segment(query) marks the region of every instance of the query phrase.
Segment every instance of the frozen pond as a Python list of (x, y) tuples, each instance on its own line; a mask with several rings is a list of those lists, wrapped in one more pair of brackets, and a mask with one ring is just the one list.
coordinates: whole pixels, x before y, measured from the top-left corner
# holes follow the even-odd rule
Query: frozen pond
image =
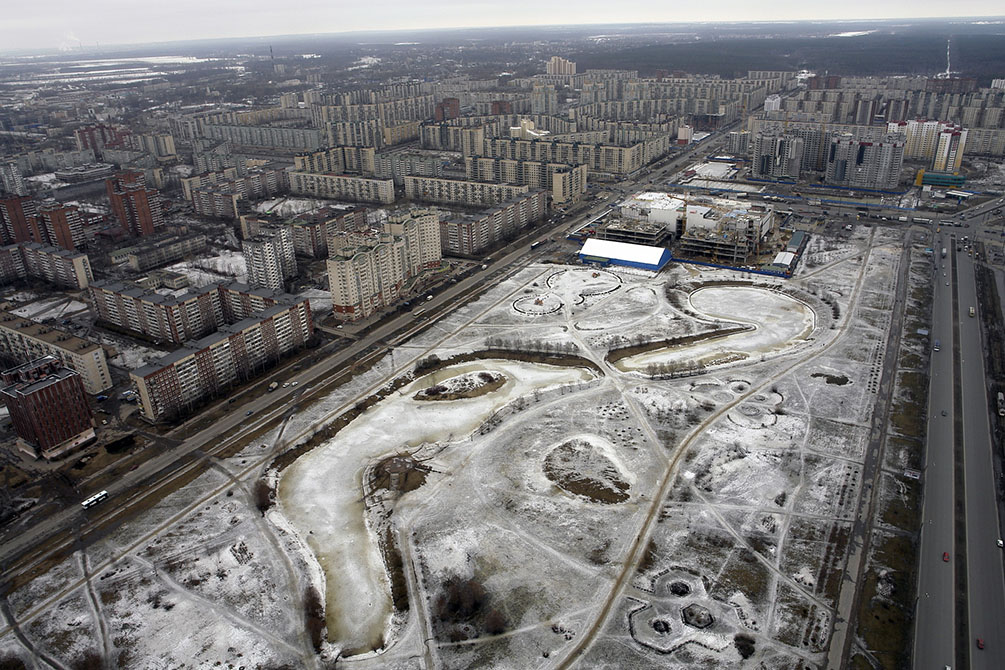
[[(300, 458), (284, 472), (278, 490), (283, 512), (315, 553), (326, 577), (327, 622), (330, 640), (345, 650), (364, 652), (382, 646), (392, 614), (390, 589), (378, 545), (366, 526), (362, 492), (362, 475), (368, 464), (381, 457), (425, 443), (462, 441), (493, 412), (517, 398), (539, 390), (590, 380), (593, 374), (583, 369), (498, 360), (485, 360), (450, 367), (418, 379), (382, 401), (344, 428), (336, 437)], [(417, 391), (454, 376), (484, 370), (502, 374), (508, 381), (499, 389), (479, 397), (451, 401), (425, 402), (411, 398)]]
[(814, 328), (815, 315), (807, 305), (788, 296), (759, 288), (729, 286), (702, 288), (691, 294), (690, 303), (696, 311), (710, 317), (754, 326), (754, 330), (685, 345), (664, 348), (622, 359), (615, 364), (622, 371), (642, 370), (651, 364), (672, 364), (696, 361), (709, 365), (719, 362), (744, 360), (750, 357), (778, 352), (805, 340)]

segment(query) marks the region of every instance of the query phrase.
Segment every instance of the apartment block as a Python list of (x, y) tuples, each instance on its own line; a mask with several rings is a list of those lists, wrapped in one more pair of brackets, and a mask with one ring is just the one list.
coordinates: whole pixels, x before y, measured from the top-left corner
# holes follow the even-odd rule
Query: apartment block
[(187, 256), (203, 251), (207, 245), (207, 238), (203, 235), (193, 235), (189, 236), (170, 236), (153, 240), (146, 244), (136, 246), (122, 251), (131, 268), (137, 271), (144, 271), (165, 265), (183, 259)]
[(284, 290), (287, 278), (296, 276), (297, 270), (292, 226), (275, 225), (261, 228), (255, 235), (242, 241), (242, 249), (246, 264), (249, 284), (257, 287)]
[(487, 138), (473, 155), (514, 160), (525, 160), (572, 165), (587, 165), (591, 175), (625, 176), (635, 173), (647, 164), (666, 154), (676, 142), (676, 134), (659, 134), (629, 146), (621, 146), (591, 143), (583, 143), (543, 138), (531, 140), (512, 138)]
[(799, 136), (782, 132), (763, 131), (756, 134), (753, 138), (751, 173), (755, 178), (772, 179), (798, 179), (801, 175), (805, 141)]
[(92, 415), (80, 375), (63, 365), (54, 356), (44, 356), (3, 372), (1, 376), (3, 387), (0, 393), (9, 412), (18, 440), (19, 448), (33, 457), (49, 460), (61, 457), (85, 445), (95, 438)]
[(112, 381), (108, 368), (104, 349), (99, 345), (46, 325), (19, 316), (4, 309), (0, 309), (0, 350), (18, 360), (25, 362), (44, 356), (53, 356), (66, 366), (79, 374), (88, 393), (97, 394), (111, 387)]
[(88, 302), (97, 320), (146, 338), (179, 344), (208, 335), (225, 325), (250, 317), (273, 306), (298, 302), (296, 297), (278, 291), (256, 288), (236, 282), (209, 285), (177, 296), (160, 294), (126, 282), (98, 281), (89, 286)]
[(535, 189), (522, 196), (508, 201), (477, 215), (454, 214), (440, 221), (440, 244), (443, 253), (464, 256), (476, 256), (492, 245), (512, 237), (521, 229), (544, 218), (547, 214), (547, 203), (548, 195), (546, 191)]
[(295, 128), (249, 125), (238, 125), (205, 123), (202, 127), (203, 137), (230, 142), (236, 146), (275, 150), (282, 153), (291, 153), (316, 149), (323, 146), (321, 131), (316, 128)]
[(428, 152), (413, 150), (393, 150), (380, 152), (376, 156), (376, 176), (385, 179), (393, 179), (395, 186), (402, 186), (406, 175), (433, 177), (442, 177), (444, 173), (444, 159), (442, 155)]
[(587, 189), (587, 165), (570, 166), (565, 164), (490, 158), (467, 157), (464, 162), (467, 176), (471, 180), (523, 185), (549, 190), (554, 204), (561, 204), (580, 199)]
[(553, 56), (546, 64), (546, 74), (551, 75), (575, 75), (577, 67), (576, 63), (559, 56)]
[(244, 194), (235, 181), (193, 189), (192, 194), (193, 211), (200, 216), (214, 218), (234, 219), (240, 216), (240, 203), (244, 198)]
[(850, 135), (837, 135), (831, 138), (825, 180), (829, 184), (854, 188), (873, 189), (897, 189), (903, 164), (904, 148), (905, 143), (902, 135), (894, 133), (875, 141), (856, 138)]
[(525, 185), (496, 184), (471, 181), (413, 176), (404, 176), (405, 197), (417, 201), (475, 206), (492, 206), (527, 193), (530, 187)]
[(315, 151), (299, 153), (294, 158), (294, 169), (299, 172), (330, 174), (341, 174), (350, 173), (368, 176), (373, 176), (376, 172), (376, 149), (372, 146), (334, 146)]
[(208, 187), (223, 183), (236, 181), (239, 176), (239, 169), (235, 166), (211, 171), (206, 171), (200, 174), (194, 175), (187, 177), (182, 177), (180, 181), (184, 198), (189, 201), (193, 201), (193, 193), (196, 189)]
[(936, 172), (954, 173), (959, 171), (961, 165), (968, 134), (966, 129), (956, 127), (943, 129), (938, 136), (938, 140), (932, 160), (931, 169)]
[(387, 204), (394, 203), (394, 182), (389, 179), (375, 179), (342, 175), (295, 172), (289, 172), (290, 188), (293, 193), (309, 195), (330, 199)]
[(19, 165), (15, 162), (0, 163), (0, 192), (15, 195), (24, 196), (28, 194)]
[(275, 305), (251, 317), (222, 327), (219, 331), (189, 343), (186, 347), (164, 357), (156, 363), (131, 371), (130, 377), (139, 399), (141, 416), (151, 423), (183, 417), (209, 398), (219, 396), (235, 385), (254, 378), (264, 370), (277, 364), (284, 355), (307, 344), (315, 331), (308, 300), (291, 305)]
[(5, 244), (22, 242), (37, 241), (32, 238), (33, 219), (38, 215), (38, 208), (35, 200), (27, 196), (15, 196), (0, 198), (0, 236)]
[(0, 284), (28, 278), (42, 279), (55, 285), (76, 289), (86, 288), (93, 279), (89, 258), (86, 254), (31, 242), (0, 247)]
[(412, 209), (406, 212), (391, 215), (381, 232), (359, 233), (344, 233), (335, 239), (327, 265), (334, 314), (348, 321), (362, 319), (399, 300), (404, 287), (425, 271), (439, 266), (442, 257), (440, 245), (439, 216), (436, 210)]
[(133, 236), (145, 236), (154, 234), (164, 223), (161, 197), (157, 189), (148, 189), (142, 172), (127, 171), (119, 173), (106, 181), (106, 191), (112, 209), (124, 230)]
[(86, 241), (83, 228), (83, 219), (76, 205), (67, 205), (52, 201), (48, 201), (39, 206), (37, 216), (30, 220), (33, 238), (45, 244), (69, 250), (73, 250), (85, 246)]

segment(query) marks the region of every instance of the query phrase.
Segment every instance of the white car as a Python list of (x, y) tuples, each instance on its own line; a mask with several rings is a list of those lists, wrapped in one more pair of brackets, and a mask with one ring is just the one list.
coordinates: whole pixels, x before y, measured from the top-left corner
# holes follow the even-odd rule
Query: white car
[(293, 386), (295, 386), (300, 382), (296, 381), (292, 381), (291, 384)]
[(996, 543), (999, 548), (1001, 548), (1005, 547), (1005, 543), (1002, 539), (998, 539)]

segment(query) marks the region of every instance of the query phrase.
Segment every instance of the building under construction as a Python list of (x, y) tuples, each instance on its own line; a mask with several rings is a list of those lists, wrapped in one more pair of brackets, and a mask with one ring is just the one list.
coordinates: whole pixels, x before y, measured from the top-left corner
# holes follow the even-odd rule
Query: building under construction
[(669, 246), (674, 230), (663, 223), (616, 217), (607, 220), (603, 225), (597, 228), (597, 238), (607, 240), (658, 247)]
[(756, 263), (766, 239), (775, 227), (775, 216), (772, 209), (739, 201), (716, 198), (701, 198), (687, 202), (684, 231), (680, 238), (678, 254), (681, 258), (698, 257), (716, 263), (731, 265), (746, 265)]

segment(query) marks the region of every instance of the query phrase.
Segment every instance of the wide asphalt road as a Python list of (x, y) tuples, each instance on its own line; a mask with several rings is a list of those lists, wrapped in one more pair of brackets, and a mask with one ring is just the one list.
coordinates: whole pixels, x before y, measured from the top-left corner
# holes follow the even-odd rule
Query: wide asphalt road
[[(958, 272), (959, 330), (961, 357), (962, 407), (965, 468), (967, 527), (967, 558), (969, 603), (970, 657), (972, 670), (1000, 670), (1005, 667), (1005, 577), (1003, 573), (1002, 550), (996, 545), (1001, 533), (996, 501), (992, 449), (979, 314), (972, 318), (968, 314), (971, 306), (978, 308), (973, 260), (963, 251), (957, 253)], [(975, 644), (978, 637), (985, 642), (985, 650), (979, 650)]]
[[(954, 664), (954, 564), (952, 559), (954, 537), (953, 436), (953, 345), (954, 327), (951, 286), (945, 286), (951, 275), (952, 256), (939, 258), (943, 246), (949, 247), (948, 236), (944, 235), (941, 242), (937, 239), (932, 246), (936, 249), (934, 279), (933, 314), (930, 342), (939, 342), (941, 351), (932, 351), (926, 458), (923, 470), (924, 484), (923, 527), (921, 532), (917, 614), (915, 625), (914, 667), (940, 669)], [(948, 551), (950, 560), (944, 562), (943, 553)]]

